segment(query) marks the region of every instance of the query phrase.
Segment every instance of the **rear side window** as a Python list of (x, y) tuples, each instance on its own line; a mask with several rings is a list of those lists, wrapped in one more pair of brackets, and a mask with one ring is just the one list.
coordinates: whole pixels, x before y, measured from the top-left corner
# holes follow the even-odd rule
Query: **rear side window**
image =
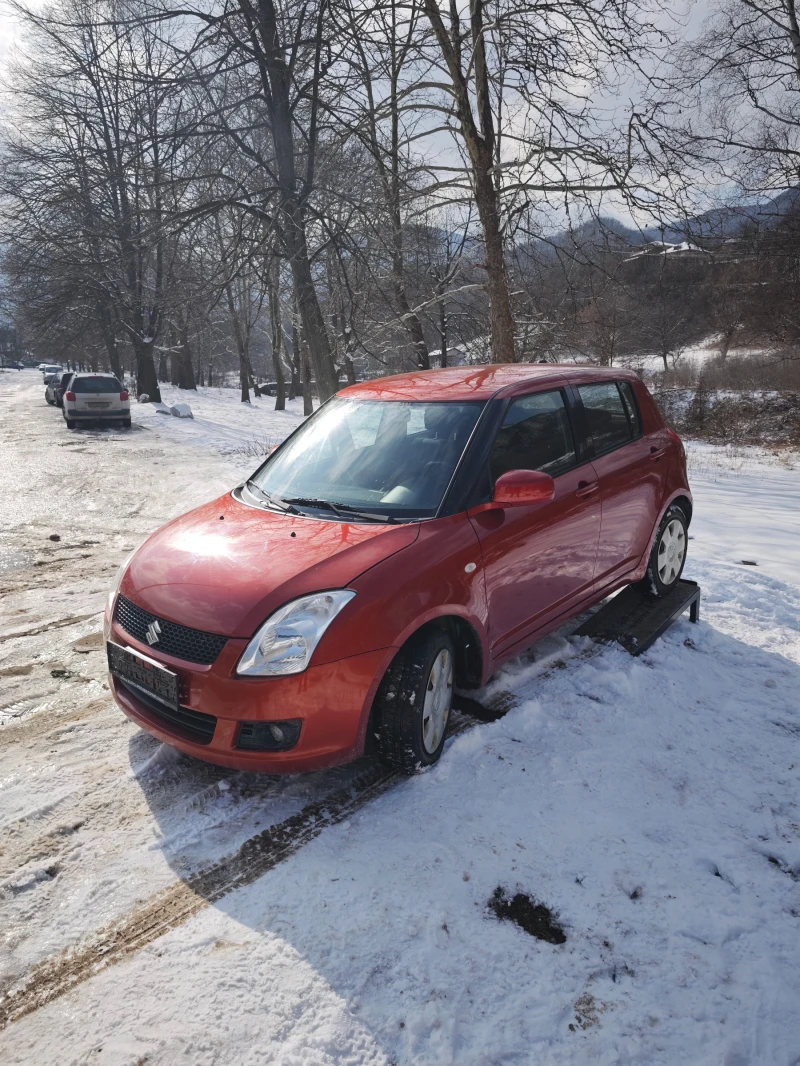
[(616, 383), (612, 381), (588, 385), (579, 386), (578, 390), (586, 413), (587, 427), (597, 454), (603, 453), (630, 441), (634, 436), (629, 416)]
[(627, 381), (622, 381), (617, 383), (619, 387), (632, 430), (633, 437), (639, 436), (641, 429), (638, 412), (632, 385)]
[(513, 469), (538, 470), (556, 476), (573, 466), (576, 460), (574, 444), (569, 420), (561, 392), (557, 390), (517, 398), (511, 403), (493, 446), (490, 458), (492, 480)]
[(122, 387), (119, 381), (113, 376), (98, 378), (91, 377), (81, 378), (76, 378), (73, 383), (71, 391), (78, 393), (113, 393), (122, 391)]

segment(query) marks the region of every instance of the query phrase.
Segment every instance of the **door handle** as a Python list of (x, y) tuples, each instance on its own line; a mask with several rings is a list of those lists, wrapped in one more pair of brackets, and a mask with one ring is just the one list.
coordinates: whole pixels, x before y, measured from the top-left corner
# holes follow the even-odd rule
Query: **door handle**
[(578, 498), (587, 498), (597, 491), (599, 488), (599, 482), (590, 482), (580, 481), (575, 494)]
[(665, 454), (666, 448), (659, 449), (655, 447), (651, 447), (650, 452), (649, 458), (653, 461), (657, 461), (661, 459)]

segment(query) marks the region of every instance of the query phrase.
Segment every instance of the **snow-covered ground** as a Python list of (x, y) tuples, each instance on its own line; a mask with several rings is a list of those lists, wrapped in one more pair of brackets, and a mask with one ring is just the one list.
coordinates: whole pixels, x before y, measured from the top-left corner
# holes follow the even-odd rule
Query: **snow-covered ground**
[[(159, 415), (149, 405), (135, 405), (133, 431), (69, 431), (44, 401), (38, 373), (0, 374), (3, 510), (0, 523), (0, 1008), (64, 949), (100, 943), (93, 968), (75, 969), (75, 987), (0, 1031), (0, 1062), (148, 1066), (275, 1063), (284, 1066), (336, 1064), (640, 1064), (648, 1066), (795, 1066), (800, 1060), (800, 562), (800, 462), (755, 451), (690, 447), (696, 510), (686, 574), (703, 584), (703, 620), (678, 623), (641, 659), (561, 632), (503, 671), (489, 688), (511, 707), (504, 718), (457, 735), (434, 771), (390, 787), (248, 886), (219, 897), (192, 889), (179, 923), (170, 902), (190, 875), (355, 780), (367, 765), (290, 779), (237, 774), (186, 759), (140, 732), (115, 709), (107, 694), (98, 619), (107, 587), (125, 552), (165, 519), (224, 490), (256, 463), (249, 442), (278, 439), (300, 421), (300, 412), (274, 413), (269, 398), (244, 409), (233, 390), (205, 390), (190, 399), (194, 421)], [(498, 886), (526, 893), (556, 913), (568, 939), (548, 944), (493, 916), (486, 905)], [(109, 930), (129, 928), (131, 915), (162, 900), (164, 936), (151, 932), (116, 965), (101, 967)]]

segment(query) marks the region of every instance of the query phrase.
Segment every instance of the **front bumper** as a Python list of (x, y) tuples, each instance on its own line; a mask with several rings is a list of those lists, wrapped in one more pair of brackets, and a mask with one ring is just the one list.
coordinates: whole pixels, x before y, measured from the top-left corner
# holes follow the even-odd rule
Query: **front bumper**
[[(110, 628), (111, 639), (161, 663), (178, 674), (181, 707), (217, 718), (210, 742), (202, 743), (189, 730), (162, 716), (110, 674), (109, 683), (117, 703), (130, 719), (163, 742), (201, 760), (234, 769), (273, 773), (305, 772), (350, 761), (363, 753), (367, 719), (390, 649), (375, 651), (308, 668), (304, 673), (281, 678), (253, 679), (236, 678), (233, 672), (247, 644), (245, 639), (229, 639), (214, 665), (208, 666), (191, 664), (157, 652), (137, 641), (114, 621)], [(286, 752), (263, 752), (238, 749), (237, 744), (240, 725), (245, 721), (280, 721), (301, 718), (302, 726), (297, 746)]]

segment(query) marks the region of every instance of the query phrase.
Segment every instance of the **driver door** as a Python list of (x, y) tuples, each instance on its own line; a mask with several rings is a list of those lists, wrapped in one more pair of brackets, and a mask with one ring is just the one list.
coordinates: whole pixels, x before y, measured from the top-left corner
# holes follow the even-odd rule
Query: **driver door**
[(511, 469), (541, 470), (554, 477), (555, 495), (552, 500), (498, 510), (488, 510), (469, 516), (481, 546), (489, 619), (489, 629), (493, 656), (504, 653), (556, 618), (588, 593), (593, 583), (599, 539), (601, 511), (598, 479), (590, 462), (580, 464), (563, 391), (559, 389), (518, 396), (510, 404), (491, 451), (488, 471), (493, 489), (496, 478)]

